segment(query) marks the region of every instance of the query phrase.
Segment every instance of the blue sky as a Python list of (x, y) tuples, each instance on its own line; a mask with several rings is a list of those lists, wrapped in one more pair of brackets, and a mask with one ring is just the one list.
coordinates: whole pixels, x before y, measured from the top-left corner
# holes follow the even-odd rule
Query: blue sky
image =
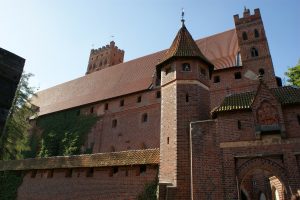
[(234, 28), (233, 14), (242, 15), (244, 5), (253, 12), (253, 8), (260, 8), (270, 48), (276, 75), (282, 77), (288, 66), (294, 66), (300, 57), (300, 19), (299, 14), (300, 0), (198, 0), (192, 1), (184, 0), (153, 0), (149, 1), (143, 0), (69, 0), (0, 0), (0, 47), (26, 58), (25, 70), (36, 75), (31, 81), (31, 85), (44, 89), (79, 77), (85, 74), (91, 47), (97, 48), (107, 44), (112, 40), (111, 35), (113, 35), (117, 46), (125, 51), (125, 61), (155, 52), (169, 47), (180, 26), (180, 16), (182, 6), (185, 11), (186, 25), (193, 37), (197, 39), (228, 30)]

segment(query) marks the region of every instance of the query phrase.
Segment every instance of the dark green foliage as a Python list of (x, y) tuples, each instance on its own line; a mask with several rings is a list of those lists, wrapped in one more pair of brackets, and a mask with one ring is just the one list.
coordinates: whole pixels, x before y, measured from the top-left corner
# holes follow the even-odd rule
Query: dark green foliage
[(300, 60), (299, 60), (297, 65), (294, 67), (288, 68), (288, 70), (289, 71), (285, 72), (285, 74), (288, 78), (287, 82), (288, 81), (291, 85), (294, 85), (300, 87)]
[(155, 180), (151, 182), (146, 184), (144, 188), (144, 191), (138, 196), (138, 200), (156, 200), (157, 198), (157, 193), (156, 195), (157, 191), (158, 183), (158, 179), (156, 178)]
[(3, 133), (0, 138), (0, 160), (19, 159), (24, 157), (22, 152), (30, 150), (29, 141), (29, 131), (31, 127), (29, 122), (29, 118), (35, 114), (35, 108), (30, 104), (29, 99), (34, 95), (35, 89), (31, 87), (29, 87), (28, 83), (29, 79), (33, 74), (23, 74), (20, 80), (13, 103), (12, 107), (11, 107), (10, 111)]
[(44, 157), (64, 155), (73, 155), (80, 154), (80, 148), (84, 143), (86, 135), (90, 130), (97, 120), (97, 117), (93, 115), (78, 115), (78, 110), (71, 110), (52, 114), (38, 118), (37, 124), (42, 130), (41, 149), (39, 153), (39, 157)]
[(17, 195), (17, 191), (18, 187), (21, 185), (23, 178), (23, 174), (22, 176), (21, 172), (13, 171), (6, 171), (4, 172), (0, 172), (0, 199), (3, 200), (11, 200), (16, 199)]

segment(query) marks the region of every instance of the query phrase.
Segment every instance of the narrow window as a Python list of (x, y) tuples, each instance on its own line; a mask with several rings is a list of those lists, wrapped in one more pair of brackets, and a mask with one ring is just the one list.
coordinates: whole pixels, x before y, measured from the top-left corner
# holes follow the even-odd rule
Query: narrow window
[(238, 119), (237, 124), (238, 130), (241, 130), (241, 121), (239, 120)]
[(182, 66), (182, 71), (191, 71), (191, 68), (189, 63), (183, 63)]
[(52, 178), (53, 176), (53, 169), (49, 170), (47, 172), (47, 178)]
[(119, 173), (117, 172), (119, 171), (118, 167), (113, 167), (113, 174)]
[(147, 122), (148, 118), (147, 112), (146, 114), (145, 112), (142, 116), (142, 122), (144, 122), (142, 123)]
[(262, 68), (260, 68), (259, 71), (259, 75), (264, 75), (265, 73), (264, 69)]
[(126, 168), (125, 172), (125, 176), (128, 176), (128, 169)]
[(241, 72), (236, 72), (235, 74), (234, 72), (235, 79), (241, 79)]
[(253, 47), (251, 50), (251, 56), (254, 57), (258, 57), (258, 50), (257, 49)]
[(190, 94), (186, 93), (185, 100), (187, 102), (189, 102), (189, 95)]
[(259, 33), (257, 29), (255, 29), (254, 32), (255, 38), (258, 38), (259, 37)]
[(117, 126), (117, 119), (114, 119), (112, 122), (112, 128), (116, 128)]
[(298, 125), (300, 125), (300, 115), (297, 115)]
[(120, 107), (123, 107), (124, 105), (124, 100), (123, 98), (120, 102)]
[(169, 137), (167, 137), (167, 144), (169, 144)]
[(139, 104), (141, 102), (142, 98), (141, 96), (138, 96), (137, 101)]
[(86, 177), (93, 177), (94, 172), (94, 168), (88, 168), (86, 172)]
[(220, 76), (214, 76), (214, 83), (219, 83), (220, 81)]
[(37, 170), (32, 170), (31, 173), (31, 178), (35, 178), (37, 173)]
[(90, 113), (93, 114), (94, 112), (94, 107), (91, 107), (90, 109)]
[(246, 31), (245, 33), (244, 31), (242, 35), (243, 39), (243, 40), (247, 40), (248, 39)]
[(108, 103), (105, 103), (105, 110), (108, 110)]
[(73, 170), (71, 169), (67, 169), (65, 173), (65, 177), (72, 177), (72, 174)]
[(140, 174), (141, 174), (145, 173), (147, 168), (146, 169), (146, 165), (141, 165), (139, 168)]
[(161, 91), (157, 91), (156, 94), (156, 98), (161, 98)]

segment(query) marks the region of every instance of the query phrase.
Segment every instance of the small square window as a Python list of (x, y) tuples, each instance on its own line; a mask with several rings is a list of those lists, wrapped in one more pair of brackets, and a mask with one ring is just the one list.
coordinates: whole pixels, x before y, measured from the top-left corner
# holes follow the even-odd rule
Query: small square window
[(220, 81), (220, 76), (214, 76), (214, 83), (219, 83)]
[(182, 66), (182, 71), (191, 71), (191, 67), (189, 63), (183, 63)]
[(67, 169), (65, 173), (65, 177), (72, 177), (72, 174), (73, 170), (71, 169)]
[(147, 169), (146, 165), (142, 165), (139, 167), (140, 173), (140, 174), (145, 173), (146, 173), (146, 169)]
[(53, 169), (51, 169), (47, 171), (47, 178), (52, 178), (53, 176)]
[(241, 79), (241, 72), (236, 72), (235, 74), (234, 72), (235, 79)]
[(86, 172), (86, 177), (93, 177), (94, 172), (94, 168), (88, 168)]
[(138, 96), (137, 101), (139, 104), (142, 100), (142, 96)]
[(123, 107), (124, 105), (124, 100), (123, 98), (120, 102), (120, 107)]

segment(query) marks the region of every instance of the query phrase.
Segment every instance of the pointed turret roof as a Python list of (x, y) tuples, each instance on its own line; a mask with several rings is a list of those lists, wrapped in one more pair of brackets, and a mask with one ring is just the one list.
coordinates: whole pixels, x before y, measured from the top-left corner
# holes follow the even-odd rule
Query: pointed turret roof
[(203, 55), (196, 43), (187, 29), (183, 21), (182, 26), (182, 27), (181, 27), (176, 36), (171, 46), (166, 52), (158, 65), (160, 66), (174, 58), (184, 57), (187, 58), (196, 58), (201, 60), (205, 62), (209, 65), (210, 68), (213, 68), (213, 64)]

